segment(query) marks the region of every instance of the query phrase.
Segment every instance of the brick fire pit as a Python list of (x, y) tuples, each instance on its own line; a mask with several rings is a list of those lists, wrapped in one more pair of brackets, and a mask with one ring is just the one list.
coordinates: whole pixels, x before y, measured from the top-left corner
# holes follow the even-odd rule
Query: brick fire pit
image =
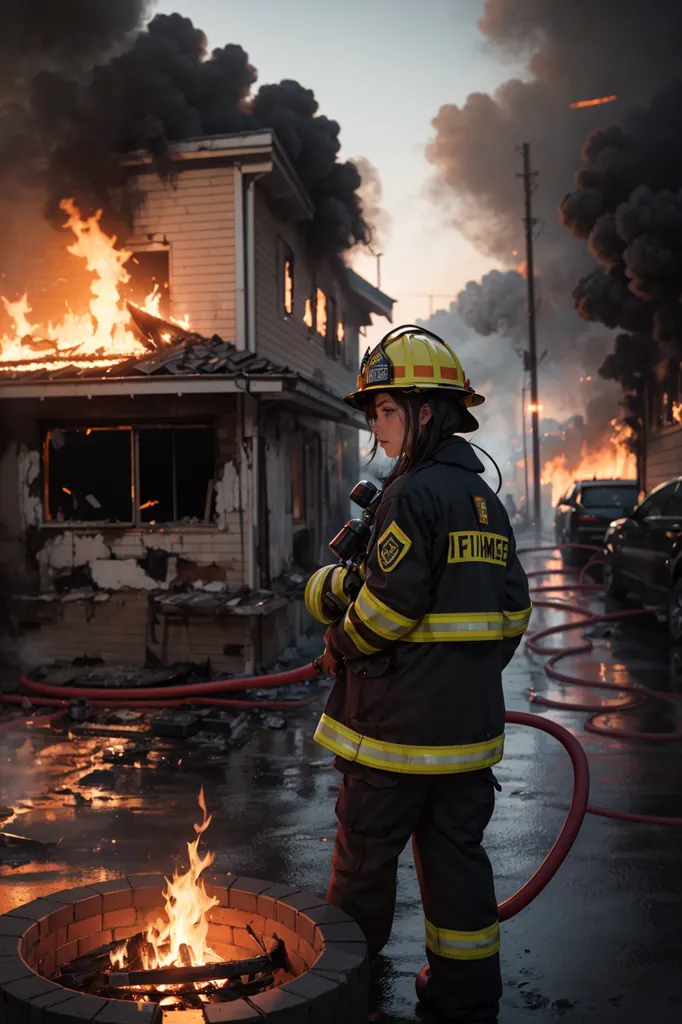
[(150, 919), (163, 912), (165, 879), (160, 875), (132, 875), (123, 879), (67, 890), (32, 901), (0, 917), (0, 1021), (4, 1024), (217, 1024), (269, 1020), (283, 1024), (352, 1024), (366, 1020), (368, 975), (364, 937), (356, 924), (344, 913), (312, 893), (258, 879), (217, 875), (205, 888), (221, 902), (210, 913), (209, 944), (227, 960), (235, 948), (248, 957), (262, 951), (248, 931), (247, 926), (266, 941), (277, 935), (286, 945), (288, 975), (294, 978), (263, 993), (227, 1002), (205, 1004), (201, 1010), (173, 1010), (153, 1005), (83, 994), (50, 980), (59, 967), (115, 940), (125, 940), (145, 929)]

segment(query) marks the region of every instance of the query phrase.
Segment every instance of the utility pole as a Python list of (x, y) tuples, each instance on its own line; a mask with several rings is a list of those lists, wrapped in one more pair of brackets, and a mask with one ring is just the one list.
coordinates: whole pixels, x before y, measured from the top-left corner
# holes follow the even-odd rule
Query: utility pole
[(526, 413), (526, 390), (525, 383), (522, 383), (521, 392), (521, 426), (523, 442), (524, 482), (525, 508), (527, 517), (530, 509), (529, 498), (529, 485), (528, 468), (527, 445), (527, 431), (526, 426), (527, 422)]
[(525, 203), (524, 220), (526, 248), (527, 301), (528, 313), (528, 367), (530, 379), (530, 403), (533, 459), (534, 523), (536, 541), (540, 541), (542, 537), (539, 426), (539, 417), (540, 407), (538, 399), (536, 317), (533, 252), (533, 229), (536, 223), (532, 216), (531, 196), (534, 189), (534, 182), (538, 172), (530, 170), (530, 143), (522, 143), (523, 173), (516, 176), (523, 178)]
[(384, 253), (375, 253), (376, 263), (377, 285), (376, 284), (377, 289), (381, 289), (381, 259)]

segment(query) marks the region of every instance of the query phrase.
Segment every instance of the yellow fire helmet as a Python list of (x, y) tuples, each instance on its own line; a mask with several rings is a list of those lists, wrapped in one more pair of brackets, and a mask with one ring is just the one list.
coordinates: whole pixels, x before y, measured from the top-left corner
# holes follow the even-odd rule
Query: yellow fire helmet
[(447, 343), (427, 329), (413, 325), (403, 325), (390, 331), (372, 351), (368, 349), (362, 361), (358, 382), (358, 390), (345, 398), (346, 403), (361, 409), (364, 397), (370, 393), (392, 389), (420, 391), (434, 389), (442, 389), (460, 395), (463, 405), (468, 408), (480, 405), (485, 401), (484, 396), (475, 392), (465, 375), (458, 357)]

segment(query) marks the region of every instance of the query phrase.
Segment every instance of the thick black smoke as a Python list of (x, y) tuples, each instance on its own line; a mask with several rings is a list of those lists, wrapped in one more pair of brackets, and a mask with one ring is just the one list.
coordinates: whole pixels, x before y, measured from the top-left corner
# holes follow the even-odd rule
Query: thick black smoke
[[(682, 80), (674, 81), (656, 95), (647, 110), (635, 109), (625, 117), (621, 126), (613, 126), (591, 133), (582, 150), (583, 167), (576, 175), (576, 189), (561, 200), (561, 220), (573, 235), (588, 241), (588, 249), (601, 266), (582, 278), (574, 290), (575, 306), (582, 317), (652, 339), (682, 358), (682, 125), (678, 116), (682, 99)], [(629, 376), (631, 358), (622, 343), (609, 367), (612, 373), (621, 363), (623, 376)], [(651, 354), (641, 354), (646, 363)]]
[(140, 25), (150, 0), (70, 0), (66, 3), (55, 0), (0, 0), (0, 96), (4, 99), (14, 96), (21, 101), (23, 85), (39, 70), (46, 68), (70, 70), (83, 69), (124, 41)]
[[(48, 156), (48, 182), (53, 210), (64, 195), (74, 196), (85, 210), (99, 205), (112, 212), (112, 196), (123, 180), (113, 155), (139, 148), (150, 149), (161, 172), (169, 174), (168, 144), (184, 138), (269, 127), (274, 129), (313, 200), (316, 212), (309, 230), (310, 242), (320, 254), (334, 255), (371, 238), (358, 193), (361, 181), (357, 168), (351, 162), (339, 163), (339, 124), (319, 114), (314, 94), (292, 80), (262, 87), (254, 97), (249, 93), (257, 75), (242, 47), (230, 44), (208, 54), (206, 36), (187, 18), (177, 14), (156, 16), (122, 52), (84, 74), (65, 73), (59, 65), (44, 60), (41, 71), (23, 80), (15, 77), (5, 94), (17, 101), (0, 111), (0, 163), (6, 170), (25, 165), (28, 156)], [(106, 13), (92, 33), (92, 45), (111, 47), (127, 35), (146, 7), (131, 0), (72, 0), (68, 3), (53, 0), (51, 7), (62, 14), (64, 36), (79, 23), (82, 7)], [(39, 30), (23, 50), (26, 60), (16, 62), (17, 75), (43, 43)], [(24, 24), (17, 14), (17, 46), (29, 32), (30, 23)], [(30, 3), (16, 8), (44, 6)]]

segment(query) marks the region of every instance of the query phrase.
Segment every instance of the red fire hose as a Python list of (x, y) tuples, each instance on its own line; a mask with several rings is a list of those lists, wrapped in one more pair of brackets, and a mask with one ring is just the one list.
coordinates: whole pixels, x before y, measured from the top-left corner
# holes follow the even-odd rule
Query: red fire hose
[[(136, 688), (107, 689), (101, 688), (55, 687), (32, 679), (29, 673), (22, 673), (21, 680), (26, 690), (38, 695), (31, 700), (38, 705), (69, 707), (66, 698), (84, 698), (98, 706), (115, 707), (177, 707), (189, 704), (209, 704), (234, 707), (294, 707), (311, 703), (317, 696), (300, 701), (259, 701), (222, 699), (209, 695), (291, 684), (311, 678), (318, 672), (316, 665), (311, 663), (293, 671), (271, 675), (168, 687), (153, 688), (153, 700), (139, 701), (140, 690)], [(529, 713), (507, 711), (505, 717), (506, 723), (524, 725), (541, 730), (559, 740), (571, 758), (574, 776), (574, 789), (567, 817), (553, 846), (538, 869), (523, 887), (499, 906), (500, 921), (509, 919), (527, 906), (545, 887), (564, 861), (578, 834), (586, 812), (625, 820), (661, 824), (682, 824), (682, 819), (636, 815), (589, 806), (589, 767), (585, 752), (579, 741), (565, 728), (550, 720)], [(636, 700), (616, 707), (632, 707), (644, 697), (667, 698), (652, 691), (572, 677), (558, 672), (553, 666), (562, 657), (591, 650), (593, 645), (586, 638), (582, 644), (558, 651), (539, 647), (536, 641), (550, 634), (642, 612), (612, 613), (600, 616), (591, 615), (582, 606), (556, 601), (534, 601), (535, 607), (548, 607), (581, 614), (582, 620), (543, 630), (528, 638), (527, 645), (532, 652), (552, 654), (545, 667), (548, 676), (567, 682), (636, 693)], [(591, 711), (599, 714), (609, 710), (595, 705), (569, 705), (531, 695), (531, 699), (549, 706)], [(591, 590), (600, 589), (599, 585), (583, 583), (584, 569), (578, 584), (535, 588), (537, 592), (571, 589)], [(625, 735), (621, 732), (594, 726), (591, 718), (586, 727), (612, 735)], [(0, 703), (22, 703), (22, 696), (0, 695)], [(652, 734), (628, 734), (628, 738), (649, 739)], [(543, 550), (556, 550), (556, 546), (527, 549), (528, 553)], [(548, 571), (536, 571), (528, 575), (542, 575)], [(569, 545), (596, 550), (587, 545)]]
[[(565, 683), (633, 695), (632, 699), (617, 704), (609, 705), (557, 701), (529, 692), (531, 702), (555, 709), (592, 712), (584, 726), (588, 732), (620, 739), (662, 743), (682, 740), (682, 729), (664, 733), (644, 733), (598, 725), (594, 720), (613, 711), (630, 710), (641, 705), (647, 699), (675, 702), (682, 700), (681, 693), (662, 693), (648, 688), (593, 680), (559, 671), (554, 667), (558, 661), (570, 656), (591, 652), (594, 646), (591, 640), (583, 635), (582, 642), (561, 648), (541, 646), (538, 641), (548, 636), (605, 622), (652, 614), (650, 609), (633, 609), (593, 615), (582, 605), (566, 601), (533, 599), (534, 606), (578, 614), (581, 619), (546, 628), (529, 636), (526, 641), (526, 648), (537, 655), (551, 655), (542, 667), (549, 678)], [(637, 814), (589, 805), (586, 813), (632, 822), (659, 825), (682, 826), (682, 817), (658, 816)], [(590, 591), (604, 589), (598, 584), (587, 584), (583, 582), (586, 570), (596, 564), (603, 564), (603, 560), (591, 559), (580, 573), (579, 583), (567, 583), (560, 586), (543, 586), (532, 589), (534, 594), (569, 590)], [(576, 570), (541, 569), (529, 572), (528, 576), (567, 574)], [(558, 547), (569, 548), (580, 548), (601, 553), (602, 549), (589, 545), (567, 544)], [(557, 546), (520, 549), (519, 554), (550, 550), (557, 551)]]

